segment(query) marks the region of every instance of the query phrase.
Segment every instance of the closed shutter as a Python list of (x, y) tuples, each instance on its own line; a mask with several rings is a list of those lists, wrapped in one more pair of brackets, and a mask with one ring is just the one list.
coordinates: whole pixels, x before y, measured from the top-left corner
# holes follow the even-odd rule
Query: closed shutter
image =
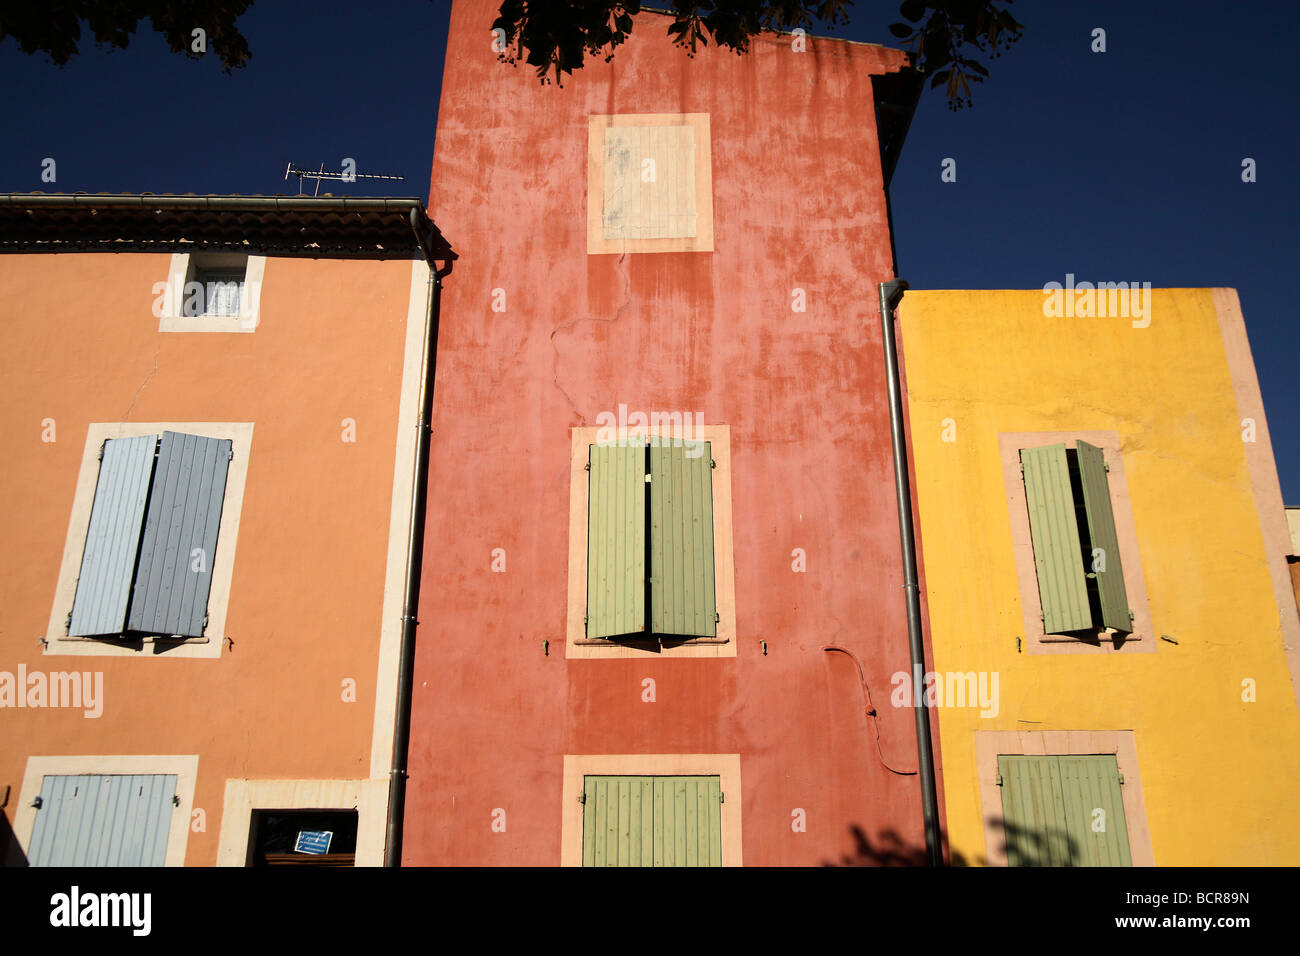
[(997, 759), (1001, 785), (1007, 858), (1010, 866), (1132, 866), (1116, 758), (1112, 755), (1066, 756), (1002, 756)]
[(164, 431), (133, 590), (129, 629), (149, 634), (198, 637), (203, 635), (232, 441)]
[(716, 637), (716, 617), (711, 443), (671, 444), (667, 441), (650, 446), (652, 563), (651, 588), (652, 629), (656, 635), (691, 637)]
[(1107, 470), (1102, 450), (1083, 441), (1077, 441), (1077, 458), (1093, 555), (1088, 561), (1088, 569), (1096, 576), (1102, 615), (1102, 625), (1126, 633), (1132, 632), (1132, 619), (1129, 611), (1113, 509), (1109, 491)]
[(691, 776), (687, 777), (654, 777), (654, 866), (721, 866), (721, 800), (720, 779), (715, 776)]
[(1082, 547), (1078, 529), (1067, 458), (1064, 443), (1044, 447), (1023, 449), (1020, 453), (1045, 633), (1052, 634), (1088, 629), (1092, 623), (1082, 562)]
[(646, 451), (644, 441), (634, 439), (612, 444), (590, 445), (589, 452), (588, 577), (587, 586), (587, 637), (605, 638), (645, 631), (645, 593)]
[(585, 778), (583, 825), (583, 866), (653, 866), (653, 817), (652, 778), (641, 776), (589, 776)]
[(46, 775), (42, 782), (41, 799), (28, 850), (30, 866), (161, 866), (164, 862), (177, 779), (176, 775), (154, 774), (150, 775)]
[(70, 636), (108, 635), (121, 634), (124, 629), (132, 578), (141, 539), (141, 527), (153, 469), (157, 435), (105, 440), (68, 632)]
[(719, 776), (586, 776), (584, 783), (583, 835), (583, 866), (721, 866), (721, 793)]

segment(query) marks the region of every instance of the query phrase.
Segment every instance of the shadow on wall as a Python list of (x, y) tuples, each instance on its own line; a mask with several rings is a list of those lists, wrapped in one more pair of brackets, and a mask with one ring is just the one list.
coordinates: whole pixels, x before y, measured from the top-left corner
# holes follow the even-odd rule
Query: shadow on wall
[(23, 852), (20, 844), (12, 830), (9, 819), (5, 813), (0, 810), (0, 859), (5, 867), (28, 867), (28, 861)]
[[(1078, 843), (1064, 830), (1049, 827), (1043, 830), (1033, 830), (1013, 824), (1005, 824), (1001, 818), (990, 818), (987, 823), (1002, 830), (1004, 839), (1001, 849), (1010, 866), (1033, 867), (1050, 866), (1063, 867), (1085, 865)], [(854, 853), (843, 855), (838, 862), (825, 861), (823, 866), (926, 866), (926, 846), (908, 843), (893, 829), (881, 830), (874, 844), (858, 824), (848, 827), (854, 845)], [(970, 860), (954, 849), (948, 865), (956, 867), (989, 865), (983, 856)]]
[[(887, 829), (880, 832), (874, 844), (860, 826), (853, 824), (848, 828), (854, 844), (854, 853), (842, 855), (839, 862), (825, 861), (823, 866), (912, 866), (921, 867), (927, 865), (927, 853), (924, 844), (918, 845), (906, 842), (894, 829)], [(972, 865), (961, 853), (952, 851), (950, 865), (957, 868)], [(982, 865), (986, 862), (981, 857), (977, 862)]]
[(1076, 841), (1066, 831), (1051, 827), (1033, 830), (1013, 824), (1007, 824), (1000, 818), (990, 818), (988, 824), (1003, 828), (1004, 841), (1002, 849), (1010, 866), (1032, 867), (1041, 866), (1067, 867), (1084, 865), (1083, 855)]

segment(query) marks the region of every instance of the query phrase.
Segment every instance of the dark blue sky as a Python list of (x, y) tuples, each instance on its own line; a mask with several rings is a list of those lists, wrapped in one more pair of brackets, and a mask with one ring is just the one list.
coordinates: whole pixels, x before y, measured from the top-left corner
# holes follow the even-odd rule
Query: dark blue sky
[[(1295, 333), (1296, 303), (1286, 288), (1300, 265), (1300, 192), (1295, 51), (1300, 48), (1300, 16), (1289, 3), (1102, 0), (1086, 3), (1020, 1), (1012, 8), (1026, 28), (1023, 40), (991, 65), (991, 79), (974, 88), (975, 108), (952, 114), (938, 92), (925, 95), (911, 129), (892, 188), (900, 270), (915, 288), (1039, 288), (1072, 272), (1080, 279), (1149, 282), (1155, 287), (1235, 287), (1240, 293), (1287, 503), (1300, 504), (1300, 339)], [(364, 5), (333, 0), (261, 0), (238, 22), (254, 53), (249, 67), (227, 77), (213, 55), (196, 62), (171, 53), (151, 30), (139, 31), (127, 51), (101, 51), (83, 42), (83, 54), (63, 69), (20, 53), (12, 40), (0, 44), (0, 88), (6, 93), (5, 143), (0, 155), (0, 191), (174, 192), (268, 194), (297, 191), (297, 181), (283, 182), (284, 163), (333, 166), (352, 156), (362, 171), (405, 175), (405, 183), (322, 187), (339, 195), (427, 195), (450, 0), (368, 0)], [(886, 25), (898, 19), (896, 0), (862, 0), (853, 25), (835, 35), (891, 44)], [(957, 160), (957, 183), (940, 182), (943, 158)], [(1091, 31), (1106, 29), (1107, 53), (1091, 53)], [(1257, 160), (1257, 183), (1240, 181), (1245, 156)], [(57, 161), (57, 183), (39, 179), (45, 156)], [(519, 83), (535, 82), (521, 69)]]

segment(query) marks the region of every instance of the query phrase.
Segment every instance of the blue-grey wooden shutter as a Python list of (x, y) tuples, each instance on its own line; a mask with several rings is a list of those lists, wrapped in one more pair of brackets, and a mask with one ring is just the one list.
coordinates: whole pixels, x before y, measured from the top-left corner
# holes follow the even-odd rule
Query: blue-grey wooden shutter
[(1102, 625), (1126, 633), (1131, 633), (1133, 625), (1127, 598), (1113, 509), (1109, 490), (1107, 468), (1102, 450), (1083, 441), (1077, 441), (1077, 458), (1093, 555), (1088, 560), (1088, 572), (1096, 576), (1102, 615)]
[(28, 863), (33, 866), (161, 866), (164, 862), (177, 779), (176, 775), (47, 775), (42, 779), (41, 800), (28, 849)]
[(668, 439), (652, 442), (650, 449), (651, 543), (651, 612), (653, 632), (658, 635), (690, 637), (716, 637), (716, 609), (711, 446), (710, 442), (678, 443)]
[(645, 632), (645, 592), (646, 452), (644, 439), (633, 439), (615, 443), (589, 445), (588, 570), (586, 635), (590, 638), (604, 638)]
[(130, 630), (156, 635), (198, 637), (203, 635), (232, 442), (187, 434), (163, 432), (134, 586), (129, 621)]
[(1020, 453), (1045, 634), (1055, 634), (1087, 629), (1092, 626), (1092, 622), (1083, 567), (1082, 552), (1066, 452), (1064, 443), (1024, 449)]
[(68, 631), (70, 636), (110, 635), (123, 633), (132, 578), (141, 539), (141, 528), (153, 467), (157, 435), (104, 441), (99, 472)]

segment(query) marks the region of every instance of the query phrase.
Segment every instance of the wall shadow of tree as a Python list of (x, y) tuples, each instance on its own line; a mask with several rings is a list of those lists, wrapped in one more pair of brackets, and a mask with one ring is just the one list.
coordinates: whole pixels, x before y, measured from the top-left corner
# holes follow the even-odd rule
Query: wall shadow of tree
[[(880, 831), (874, 843), (858, 824), (851, 824), (848, 829), (854, 844), (853, 853), (843, 854), (838, 862), (824, 861), (822, 866), (902, 866), (923, 867), (927, 865), (927, 853), (924, 844), (916, 844), (903, 839), (897, 831), (891, 828)], [(964, 867), (972, 864), (959, 852), (953, 850), (950, 865)]]
[[(1076, 842), (1067, 832), (1054, 828), (1031, 830), (1014, 824), (1008, 825), (1000, 818), (990, 818), (987, 823), (1001, 830), (1003, 837), (1000, 849), (1011, 866), (1083, 866), (1082, 855)], [(851, 824), (848, 829), (854, 845), (853, 852), (843, 854), (838, 862), (824, 861), (822, 866), (907, 866), (922, 867), (928, 865), (925, 845), (905, 841), (897, 831), (891, 828), (880, 831), (874, 842), (858, 824)], [(988, 865), (987, 859), (981, 855), (970, 860), (958, 851), (952, 850), (947, 865), (955, 867), (980, 866)]]

